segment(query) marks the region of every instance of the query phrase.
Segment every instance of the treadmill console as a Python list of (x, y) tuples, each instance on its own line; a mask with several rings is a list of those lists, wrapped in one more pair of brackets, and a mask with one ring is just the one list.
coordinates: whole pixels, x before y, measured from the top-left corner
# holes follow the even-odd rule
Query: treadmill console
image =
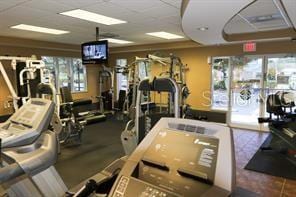
[(113, 197), (134, 196), (146, 197), (151, 196), (159, 197), (180, 196), (199, 196), (207, 192), (210, 188), (214, 187), (216, 165), (219, 145), (219, 139), (211, 136), (202, 135), (195, 132), (175, 129), (163, 128), (157, 134), (151, 143), (141, 155), (139, 162), (137, 162), (130, 176), (121, 176), (114, 190)]
[(0, 137), (2, 140), (2, 147), (4, 148), (24, 145), (29, 144), (35, 140), (41, 133), (43, 131), (48, 128), (52, 115), (54, 112), (54, 105), (52, 101), (38, 98), (35, 98), (30, 100), (25, 104), (4, 123), (2, 125), (0, 129)]

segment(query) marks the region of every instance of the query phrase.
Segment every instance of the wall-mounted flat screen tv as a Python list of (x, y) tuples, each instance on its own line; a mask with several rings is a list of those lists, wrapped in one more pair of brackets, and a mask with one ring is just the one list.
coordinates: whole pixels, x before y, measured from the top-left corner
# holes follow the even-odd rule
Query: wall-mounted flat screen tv
[(94, 41), (92, 42), (88, 42), (81, 45), (82, 57), (83, 64), (96, 64), (107, 63), (108, 61), (108, 41)]

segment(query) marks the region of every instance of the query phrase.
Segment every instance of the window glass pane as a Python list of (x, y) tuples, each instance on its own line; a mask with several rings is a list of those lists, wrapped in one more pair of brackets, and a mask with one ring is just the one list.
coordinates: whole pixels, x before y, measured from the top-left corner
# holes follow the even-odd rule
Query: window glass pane
[(232, 71), (231, 94), (231, 117), (230, 121), (234, 124), (248, 125), (256, 127), (258, 126), (258, 118), (260, 115), (260, 104), (261, 92), (262, 76), (263, 58), (254, 56), (245, 56), (241, 57), (232, 57)]
[[(296, 57), (294, 56), (290, 56), (286, 56), (272, 57), (268, 57), (267, 60), (267, 71), (265, 81), (265, 93), (266, 99), (268, 95), (277, 93), (279, 91), (289, 92), (292, 93), (290, 99), (294, 100), (295, 103), (296, 99), (295, 97), (296, 95)], [(264, 106), (265, 108), (265, 116), (266, 116), (270, 115), (266, 112), (266, 102)], [(273, 113), (272, 117), (276, 119), (276, 117)]]
[[(125, 91), (127, 90), (128, 82), (128, 78), (127, 74), (124, 74), (120, 72), (119, 72), (117, 73), (116, 73), (117, 89), (117, 99), (119, 96), (119, 91), (121, 90), (125, 90)], [(127, 59), (117, 59), (116, 61), (116, 65), (117, 67), (121, 67), (122, 68), (127, 66)], [(120, 68), (119, 70), (121, 70)]]
[(139, 68), (139, 79), (142, 80), (148, 77), (150, 72), (150, 67), (148, 62), (141, 62), (138, 64)]
[(87, 86), (86, 72), (86, 68), (82, 63), (81, 59), (73, 59), (72, 73), (73, 81), (73, 91), (76, 92), (82, 91), (86, 91), (87, 89), (86, 84)]
[(228, 108), (228, 104), (229, 98), (228, 94), (229, 86), (229, 79), (230, 59), (227, 57), (223, 57), (221, 58), (213, 58), (212, 73), (212, 109), (227, 110)]
[(266, 88), (278, 90), (296, 90), (296, 57), (277, 57), (273, 58), (268, 58), (267, 74), (266, 79)]
[(66, 60), (68, 59), (61, 57), (59, 57), (57, 62), (58, 62), (59, 74), (59, 86), (62, 87), (69, 87), (70, 90), (71, 88), (71, 77), (69, 61)]
[(51, 80), (54, 84), (53, 84), (55, 87), (56, 89), (58, 85), (57, 78), (57, 71), (58, 73), (55, 62), (53, 57), (42, 57), (43, 62), (44, 61), (46, 69), (49, 71), (50, 76)]
[(87, 80), (86, 69), (85, 65), (82, 65), (82, 60), (78, 58), (55, 57), (51, 57), (43, 56), (42, 59), (45, 63), (47, 69), (48, 69), (55, 84), (56, 89), (59, 90), (60, 87), (69, 87), (69, 88), (72, 92), (87, 91)]

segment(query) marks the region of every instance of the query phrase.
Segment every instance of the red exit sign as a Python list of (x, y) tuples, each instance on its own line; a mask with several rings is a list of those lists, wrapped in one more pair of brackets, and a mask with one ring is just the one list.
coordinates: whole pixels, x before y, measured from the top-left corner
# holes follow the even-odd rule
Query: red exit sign
[(256, 43), (252, 42), (247, 42), (249, 43), (245, 43), (243, 46), (243, 51), (246, 52), (255, 52), (256, 50)]

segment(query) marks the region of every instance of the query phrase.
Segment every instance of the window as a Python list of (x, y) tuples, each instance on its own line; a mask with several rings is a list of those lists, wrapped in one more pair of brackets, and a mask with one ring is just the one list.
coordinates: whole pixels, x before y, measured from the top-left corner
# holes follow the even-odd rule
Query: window
[(86, 83), (87, 80), (86, 75), (86, 69), (84, 65), (82, 63), (81, 59), (73, 59), (72, 72), (72, 76), (73, 91), (76, 92), (86, 91), (87, 90)]
[(139, 65), (139, 79), (142, 80), (146, 78), (150, 75), (151, 70), (150, 65), (150, 63), (145, 61), (141, 61), (143, 62), (139, 62), (138, 67)]
[(85, 65), (82, 64), (82, 60), (78, 58), (56, 57), (49, 57), (45, 56), (41, 58), (45, 63), (47, 69), (49, 70), (54, 83), (57, 90), (61, 87), (68, 87), (70, 88), (72, 92), (80, 92), (87, 91), (87, 80), (86, 69)]
[(226, 110), (228, 109), (228, 105), (229, 99), (228, 100), (229, 80), (230, 59), (229, 57), (217, 57), (212, 59), (213, 64), (212, 62), (212, 109), (222, 110)]
[[(128, 87), (127, 88), (128, 84), (128, 78), (126, 72), (124, 75), (122, 72), (118, 72), (117, 74), (116, 72), (117, 88), (117, 99), (119, 96), (119, 92), (120, 90), (124, 90), (126, 91)], [(127, 66), (127, 59), (117, 59), (116, 61), (116, 65), (119, 71), (120, 70), (121, 70)]]

